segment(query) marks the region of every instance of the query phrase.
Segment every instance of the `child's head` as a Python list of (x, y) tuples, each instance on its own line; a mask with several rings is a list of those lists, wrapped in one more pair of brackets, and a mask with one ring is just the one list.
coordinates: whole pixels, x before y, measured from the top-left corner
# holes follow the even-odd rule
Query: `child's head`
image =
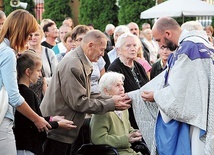
[(39, 78), (41, 77), (42, 61), (40, 57), (34, 52), (30, 50), (28, 50), (21, 54), (19, 58), (18, 56), (17, 63), (17, 68), (18, 80), (19, 80), (24, 77), (28, 77), (30, 79), (28, 79), (30, 83), (36, 83)]
[(112, 96), (113, 95), (119, 95), (124, 93), (124, 82), (123, 82), (125, 78), (123, 74), (115, 72), (105, 72), (107, 73), (103, 74), (99, 82), (99, 86), (101, 93), (101, 94), (106, 95)]

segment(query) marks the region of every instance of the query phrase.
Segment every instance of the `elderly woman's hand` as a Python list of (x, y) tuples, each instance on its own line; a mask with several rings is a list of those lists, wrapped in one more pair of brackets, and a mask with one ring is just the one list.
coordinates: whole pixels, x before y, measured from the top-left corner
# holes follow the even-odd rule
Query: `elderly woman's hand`
[(133, 142), (141, 141), (142, 137), (142, 135), (138, 129), (137, 131), (133, 132), (128, 135), (128, 139), (130, 143), (135, 143)]

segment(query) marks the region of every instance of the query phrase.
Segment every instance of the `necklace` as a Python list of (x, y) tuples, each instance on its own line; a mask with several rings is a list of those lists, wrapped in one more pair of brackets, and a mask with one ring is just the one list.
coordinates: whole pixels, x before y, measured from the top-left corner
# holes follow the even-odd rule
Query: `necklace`
[(138, 87), (138, 88), (142, 87), (140, 85), (140, 82), (137, 75), (135, 71), (135, 67), (134, 65), (131, 69), (131, 72)]

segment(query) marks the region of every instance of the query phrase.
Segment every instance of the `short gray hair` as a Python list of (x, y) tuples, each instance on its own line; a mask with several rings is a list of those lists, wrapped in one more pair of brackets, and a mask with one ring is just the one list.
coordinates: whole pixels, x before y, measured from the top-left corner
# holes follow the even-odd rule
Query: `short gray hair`
[(184, 29), (189, 31), (196, 30), (203, 30), (203, 27), (200, 22), (196, 21), (188, 21), (186, 22), (181, 25), (181, 29), (184, 30)]
[(101, 44), (102, 42), (101, 43), (102, 39), (101, 41), (102, 38), (106, 40), (107, 42), (107, 38), (105, 34), (99, 30), (91, 30), (86, 33), (86, 34), (83, 38), (82, 44), (83, 43), (94, 42), (98, 42), (96, 43)]
[(117, 82), (122, 79), (124, 82), (125, 76), (123, 74), (115, 72), (109, 71), (111, 72), (107, 72), (103, 74), (99, 81), (99, 89), (102, 95), (107, 95), (105, 91), (105, 89), (110, 90), (112, 89), (113, 84)]
[(131, 37), (137, 40), (139, 38), (137, 36), (132, 34), (133, 33), (125, 33), (119, 36), (117, 41), (115, 45), (116, 48), (118, 48), (122, 47), (125, 43), (125, 41), (127, 37)]
[(115, 29), (115, 26), (112, 24), (107, 24), (105, 29), (106, 33), (107, 31)]
[(118, 33), (122, 34), (123, 33), (130, 33), (130, 32), (129, 28), (125, 25), (120, 25), (116, 27), (114, 31), (114, 36), (115, 38), (115, 34)]
[(6, 18), (6, 14), (2, 11), (0, 9), (0, 19), (5, 18)]

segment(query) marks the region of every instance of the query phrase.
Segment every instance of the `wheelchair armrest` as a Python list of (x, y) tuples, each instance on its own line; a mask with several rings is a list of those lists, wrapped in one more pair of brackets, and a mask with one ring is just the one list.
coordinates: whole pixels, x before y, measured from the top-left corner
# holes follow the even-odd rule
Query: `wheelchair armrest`
[(132, 145), (132, 149), (136, 152), (140, 152), (144, 155), (150, 155), (150, 150), (148, 149), (147, 144), (141, 141), (137, 142), (134, 142), (133, 147)]
[(77, 154), (87, 155), (85, 154), (96, 155), (105, 154), (105, 153), (109, 152), (116, 153), (114, 154), (119, 155), (116, 149), (112, 147), (109, 145), (105, 144), (101, 144), (95, 145), (91, 143), (87, 143), (89, 144), (84, 144), (78, 149)]

